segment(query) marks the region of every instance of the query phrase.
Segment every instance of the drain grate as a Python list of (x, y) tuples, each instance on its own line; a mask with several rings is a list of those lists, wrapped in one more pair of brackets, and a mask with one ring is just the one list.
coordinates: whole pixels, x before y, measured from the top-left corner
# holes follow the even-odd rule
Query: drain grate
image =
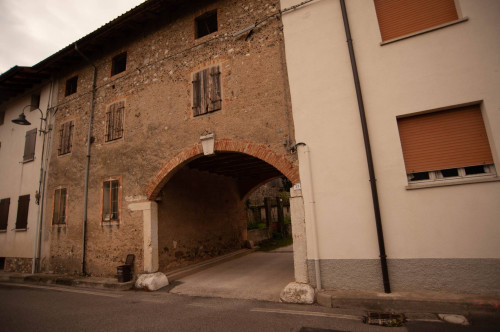
[(367, 316), (363, 320), (365, 324), (376, 325), (388, 327), (397, 327), (402, 326), (405, 322), (405, 318), (404, 314), (388, 313), (372, 312), (368, 312)]

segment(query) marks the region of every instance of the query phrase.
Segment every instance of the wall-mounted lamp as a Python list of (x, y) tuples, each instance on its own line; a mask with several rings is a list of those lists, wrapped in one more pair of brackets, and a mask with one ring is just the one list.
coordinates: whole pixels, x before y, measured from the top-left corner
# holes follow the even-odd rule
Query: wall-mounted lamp
[(42, 122), (47, 120), (47, 118), (43, 116), (43, 112), (40, 108), (32, 106), (33, 105), (26, 105), (22, 110), (21, 114), (15, 119), (11, 121), (14, 123), (20, 125), (31, 125), (31, 123), (27, 120), (25, 115), (24, 113), (25, 109), (29, 107), (33, 110), (36, 109), (40, 111), (41, 115), (41, 119), (39, 132), (45, 134), (47, 130), (42, 130)]

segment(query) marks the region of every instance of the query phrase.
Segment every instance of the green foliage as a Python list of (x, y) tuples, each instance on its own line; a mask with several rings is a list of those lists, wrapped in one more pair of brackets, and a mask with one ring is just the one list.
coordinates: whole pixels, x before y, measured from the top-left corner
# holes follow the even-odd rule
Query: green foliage
[(293, 244), (293, 240), (291, 236), (284, 236), (278, 233), (273, 233), (273, 234), (272, 238), (263, 241), (259, 243), (259, 251), (270, 251), (275, 249)]
[(247, 230), (257, 229), (261, 229), (266, 228), (266, 224), (264, 223), (260, 223), (255, 222), (251, 223), (248, 223), (247, 228)]

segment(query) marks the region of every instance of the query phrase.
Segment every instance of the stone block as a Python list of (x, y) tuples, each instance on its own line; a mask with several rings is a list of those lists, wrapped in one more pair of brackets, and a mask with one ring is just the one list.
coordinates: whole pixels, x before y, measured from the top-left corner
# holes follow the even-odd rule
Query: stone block
[(313, 304), (315, 300), (315, 292), (313, 287), (308, 284), (302, 283), (292, 282), (287, 285), (281, 292), (280, 297), (281, 302), (290, 303), (309, 304)]
[(149, 291), (155, 291), (168, 285), (169, 284), (168, 279), (165, 274), (159, 272), (154, 273), (140, 275), (136, 282), (135, 287), (139, 289), (145, 289)]

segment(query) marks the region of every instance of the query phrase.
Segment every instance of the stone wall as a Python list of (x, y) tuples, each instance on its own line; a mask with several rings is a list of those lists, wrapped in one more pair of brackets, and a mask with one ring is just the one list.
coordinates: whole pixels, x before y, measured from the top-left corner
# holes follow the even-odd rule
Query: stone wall
[[(216, 138), (260, 144), (293, 165), (297, 165), (296, 157), (283, 142), (293, 141), (293, 131), (280, 17), (272, 17), (258, 26), (250, 36), (231, 37), (235, 33), (270, 15), (278, 13), (279, 1), (244, 0), (240, 1), (194, 1), (171, 12), (161, 12), (158, 20), (152, 20), (121, 40), (111, 41), (108, 46), (86, 55), (97, 65), (97, 88), (95, 96), (89, 178), (86, 263), (88, 267), (87, 272), (93, 275), (112, 275), (130, 252), (136, 255), (135, 271), (141, 272), (143, 264), (143, 228), (142, 212), (127, 210), (127, 204), (146, 199), (148, 186), (165, 164), (184, 149), (198, 144), (202, 133), (213, 132)], [(51, 242), (50, 263), (46, 269), (58, 272), (79, 273), (81, 269), (83, 236), (82, 232), (84, 175), (86, 160), (86, 148), (93, 69), (82, 61), (81, 67), (68, 68), (60, 77), (59, 104), (52, 139), (51, 157), (48, 180), (47, 210), (44, 218), (50, 223), (52, 219), (53, 193), (56, 187), (67, 187), (66, 225), (50, 227)], [(219, 65), (221, 70), (222, 110), (195, 117), (192, 110), (192, 74), (210, 65)], [(109, 178), (120, 179), (120, 222), (108, 223), (101, 221), (103, 181)], [(109, 105), (118, 101), (125, 102), (123, 138), (109, 142), (105, 141), (106, 115)], [(193, 29), (195, 17), (217, 8), (219, 31), (195, 40)], [(74, 127), (71, 153), (61, 156), (57, 154), (59, 142), (58, 133), (62, 123), (69, 120), (74, 120)], [(122, 52), (127, 52), (127, 70), (110, 78), (111, 58)], [(66, 79), (78, 74), (77, 93), (64, 97)], [(161, 248), (169, 247), (167, 266), (187, 258), (189, 250), (183, 250), (182, 257), (172, 261), (175, 254), (171, 243)], [(240, 203), (235, 199), (231, 204), (235, 206)]]
[(5, 264), (4, 271), (9, 272), (27, 273), (31, 273), (32, 271), (32, 267), (33, 259), (31, 258), (8, 257), (7, 257), (5, 259)]

